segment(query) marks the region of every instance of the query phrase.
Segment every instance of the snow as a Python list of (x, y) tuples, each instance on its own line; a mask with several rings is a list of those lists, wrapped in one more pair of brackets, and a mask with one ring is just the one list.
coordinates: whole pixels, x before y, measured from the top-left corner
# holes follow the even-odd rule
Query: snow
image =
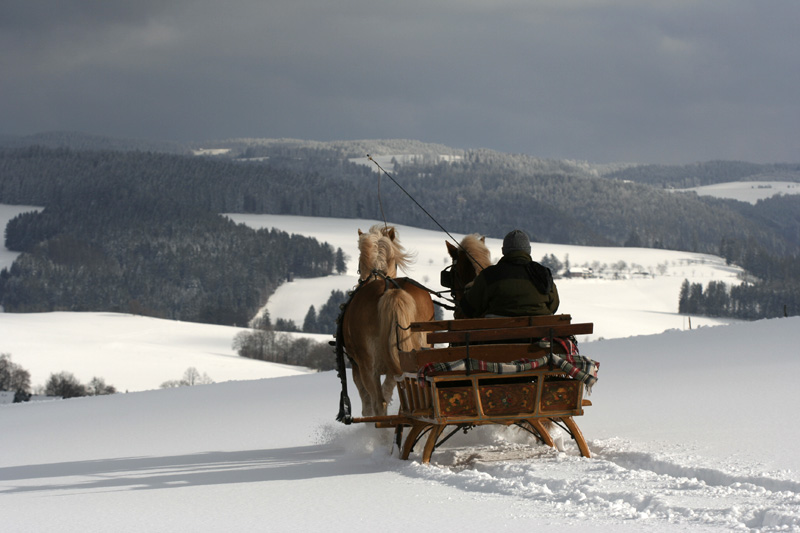
[[(689, 327), (687, 318), (676, 313), (680, 288), (684, 280), (704, 285), (713, 280), (739, 285), (740, 268), (726, 265), (720, 257), (706, 254), (641, 248), (592, 247), (538, 243), (532, 243), (532, 256), (536, 259), (552, 254), (562, 262), (568, 260), (572, 266), (595, 265), (597, 273), (602, 265), (608, 265), (601, 279), (557, 279), (561, 303), (559, 312), (571, 314), (576, 321), (594, 322), (596, 335), (587, 338), (613, 338), (635, 334), (660, 333), (669, 329), (684, 329)], [(290, 319), (301, 326), (310, 306), (320, 309), (334, 289), (346, 292), (357, 284), (357, 229), (365, 230), (380, 221), (359, 219), (331, 219), (278, 215), (227, 214), (232, 220), (256, 228), (275, 228), (292, 233), (312, 236), (342, 250), (349, 257), (346, 275), (335, 275), (311, 280), (297, 279), (278, 288), (266, 306), (274, 322), (276, 318)], [(408, 275), (434, 290), (442, 290), (439, 281), (439, 272), (451, 262), (444, 245), (449, 236), (441, 232), (394, 224), (398, 228), (400, 242), (408, 249), (416, 252), (416, 261)], [(692, 326), (728, 324), (732, 320), (692, 317)], [(486, 238), (494, 260), (501, 256), (502, 239)], [(611, 266), (624, 262), (627, 268), (617, 272)], [(635, 272), (647, 272), (647, 277), (639, 276)], [(463, 234), (452, 234), (459, 241)]]
[(792, 409), (799, 397), (789, 378), (800, 370), (795, 348), (800, 340), (799, 317), (585, 343), (582, 350), (601, 361), (600, 379), (580, 424), (595, 457), (585, 460), (568, 441), (563, 452), (529, 443), (513, 430), (484, 428), (454, 438), (434, 454), (432, 465), (420, 464), (417, 452), (406, 462), (390, 452), (391, 430), (335, 424), (339, 383), (333, 372), (0, 407), (0, 511), (7, 531), (319, 531), (404, 531), (417, 527), (445, 531), (459, 529), (597, 531), (800, 531), (800, 462), (793, 450), (799, 431)]
[(351, 162), (369, 167), (376, 172), (381, 173), (382, 169), (387, 172), (391, 173), (395, 171), (395, 165), (393, 161), (396, 161), (402, 164), (414, 164), (417, 160), (422, 160), (426, 158), (435, 160), (437, 162), (454, 162), (462, 159), (461, 155), (438, 154), (434, 155), (428, 154), (385, 154), (383, 155), (374, 155), (370, 157), (355, 157), (349, 159)]
[[(569, 253), (572, 264), (594, 259), (609, 263), (619, 257), (647, 268), (668, 261), (667, 273), (650, 278), (558, 280), (565, 312), (595, 323), (596, 339), (581, 342), (581, 352), (601, 362), (600, 374), (585, 415), (578, 420), (594, 457), (582, 458), (568, 437), (560, 435), (561, 450), (535, 444), (513, 429), (485, 427), (455, 436), (434, 454), (431, 465), (420, 464), (418, 450), (402, 462), (391, 445), (391, 430), (335, 423), (340, 384), (334, 372), (280, 376), (252, 375), (255, 379), (69, 400), (0, 406), (0, 512), (4, 531), (320, 531), (498, 530), (593, 531), (800, 531), (800, 459), (794, 448), (800, 434), (800, 424), (793, 410), (800, 394), (790, 378), (800, 373), (800, 317), (704, 327), (693, 317), (691, 331), (676, 312), (678, 287), (684, 276), (700, 280), (735, 278), (737, 273), (712, 256), (661, 251), (538, 247), (540, 253)], [(179, 352), (185, 362), (206, 357), (245, 362), (231, 357), (220, 326), (173, 324), (131, 315), (46, 313), (29, 315), (0, 314), (0, 352), (12, 352), (12, 360), (26, 366), (35, 359), (6, 348), (7, 342), (37, 341), (36, 356), (48, 357), (71, 345), (61, 361), (73, 360), (82, 345), (85, 364), (106, 359), (110, 341), (135, 360), (149, 343), (156, 344), (163, 358)], [(300, 234), (309, 227), (330, 234), (333, 246), (350, 246), (360, 222), (281, 218), (272, 219)], [(417, 274), (438, 274), (444, 254), (444, 237), (434, 233), (436, 249), (411, 228), (399, 228), (403, 243), (419, 252)], [(305, 315), (310, 291), (300, 279), (293, 284), (298, 316)], [(353, 271), (330, 280), (347, 286)], [(115, 327), (104, 340), (95, 331)], [(361, 410), (350, 380), (355, 413)], [(146, 363), (157, 374), (162, 363)]]
[(87, 383), (94, 377), (100, 377), (121, 391), (139, 391), (159, 388), (163, 382), (180, 380), (187, 369), (193, 367), (216, 382), (243, 379), (265, 378), (305, 374), (311, 371), (297, 366), (267, 364), (263, 362), (238, 356), (232, 346), (235, 335), (246, 329), (167, 320), (124, 314), (55, 312), (24, 314), (0, 313), (0, 353), (12, 354), (12, 360), (30, 372), (32, 385), (43, 385), (52, 372), (70, 371), (83, 383)]
[(800, 194), (800, 183), (793, 182), (773, 181), (744, 181), (742, 182), (730, 182), (679, 190), (685, 192), (695, 192), (701, 196), (710, 196), (718, 198), (732, 199), (753, 204), (756, 204), (758, 200), (769, 198), (773, 196), (784, 194), (788, 195), (793, 194)]
[(18, 252), (12, 252), (5, 247), (5, 229), (8, 221), (20, 214), (28, 212), (41, 210), (41, 207), (18, 205), (12, 205), (0, 204), (0, 226), (3, 230), (2, 235), (4, 240), (0, 244), (0, 271), (4, 268), (9, 268), (19, 254)]

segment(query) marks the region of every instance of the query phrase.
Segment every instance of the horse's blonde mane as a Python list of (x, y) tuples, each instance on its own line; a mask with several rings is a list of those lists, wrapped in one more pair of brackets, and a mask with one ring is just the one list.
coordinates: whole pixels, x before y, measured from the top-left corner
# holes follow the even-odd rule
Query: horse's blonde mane
[(485, 268), (491, 265), (491, 254), (489, 248), (485, 245), (484, 238), (482, 235), (476, 233), (465, 236), (461, 242), (461, 246), (466, 252), (477, 274)]
[(368, 232), (364, 233), (359, 230), (359, 267), (360, 279), (367, 279), (375, 269), (390, 277), (396, 277), (398, 267), (405, 272), (414, 261), (414, 254), (408, 251), (400, 244), (396, 227), (377, 224), (371, 227)]

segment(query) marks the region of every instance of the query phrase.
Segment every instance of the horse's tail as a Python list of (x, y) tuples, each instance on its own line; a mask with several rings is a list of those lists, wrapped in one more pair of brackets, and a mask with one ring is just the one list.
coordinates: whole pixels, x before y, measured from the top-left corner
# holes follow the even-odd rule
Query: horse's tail
[(340, 396), (340, 402), (339, 411), (335, 420), (348, 424), (352, 424), (352, 409), (350, 400), (347, 391), (346, 370), (342, 324), (342, 315), (337, 321), (337, 325), (335, 337), (335, 349), (337, 372), (338, 377), (340, 378), (342, 389)]
[(400, 362), (400, 351), (409, 351), (420, 348), (423, 341), (420, 333), (411, 332), (408, 325), (416, 319), (417, 309), (415, 299), (407, 291), (400, 289), (389, 289), (379, 299), (379, 310), (381, 338), (388, 340), (389, 362), (391, 374), (398, 375), (402, 373)]

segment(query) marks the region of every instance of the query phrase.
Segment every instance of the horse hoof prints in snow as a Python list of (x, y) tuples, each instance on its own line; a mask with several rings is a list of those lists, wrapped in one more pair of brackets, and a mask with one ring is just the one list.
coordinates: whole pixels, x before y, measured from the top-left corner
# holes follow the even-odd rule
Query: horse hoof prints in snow
[(395, 227), (375, 225), (367, 232), (358, 231), (359, 259), (359, 283), (346, 305), (341, 318), (342, 343), (352, 365), (352, 376), (361, 397), (363, 416), (385, 416), (396, 384), (394, 376), (401, 374), (399, 352), (419, 349), (425, 342), (424, 333), (412, 332), (407, 328), (411, 322), (428, 321), (434, 318), (434, 308), (430, 293), (408, 278), (396, 278), (398, 268), (405, 270), (412, 262), (412, 255), (400, 244)]

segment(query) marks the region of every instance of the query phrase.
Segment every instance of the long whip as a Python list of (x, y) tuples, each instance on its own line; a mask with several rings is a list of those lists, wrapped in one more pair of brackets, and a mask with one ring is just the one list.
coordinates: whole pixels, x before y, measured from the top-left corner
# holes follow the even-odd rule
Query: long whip
[[(481, 264), (471, 256), (467, 250), (462, 247), (458, 240), (437, 221), (416, 199), (397, 182), (393, 176), (389, 173), (369, 154), (367, 154), (367, 158), (375, 164), (381, 172), (391, 179), (399, 189), (409, 197), (433, 222), (456, 243), (456, 245), (464, 251), (476, 264)], [(383, 207), (381, 201), (381, 208), (382, 214), (384, 217), (384, 223), (386, 224), (385, 216), (383, 213)], [(379, 197), (380, 195), (380, 179), (379, 181)]]

